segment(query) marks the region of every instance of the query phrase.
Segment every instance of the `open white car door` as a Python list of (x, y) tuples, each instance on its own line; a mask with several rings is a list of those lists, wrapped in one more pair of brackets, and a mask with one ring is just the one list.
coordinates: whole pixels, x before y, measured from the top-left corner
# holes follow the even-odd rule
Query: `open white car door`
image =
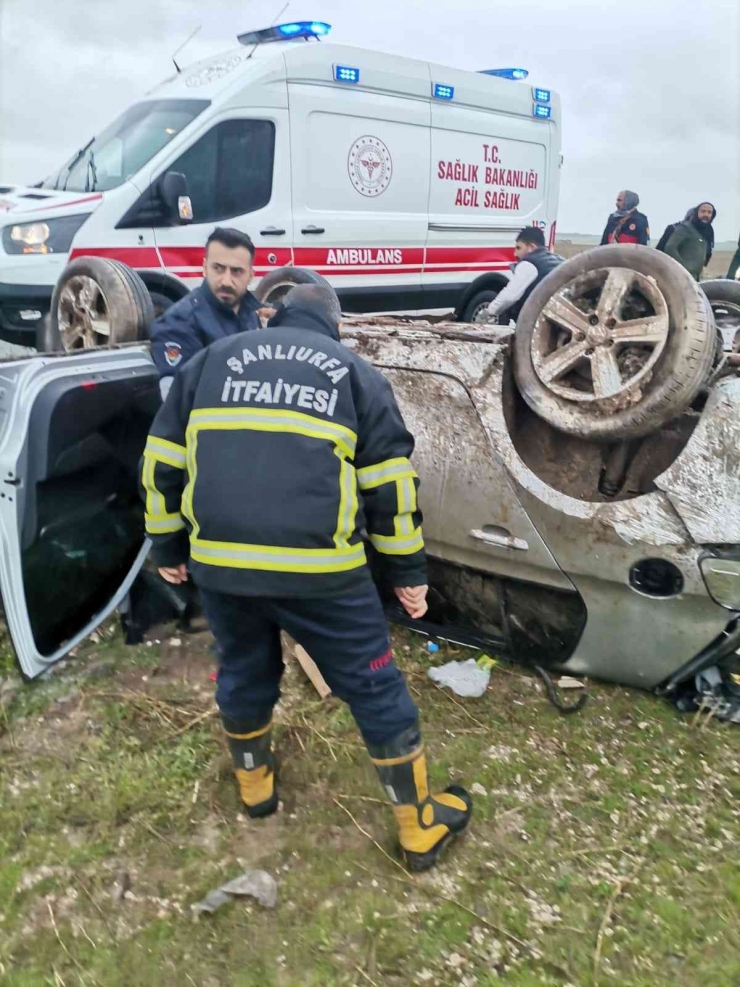
[(38, 356), (0, 364), (0, 589), (8, 629), (23, 675), (34, 679), (71, 650), (115, 609), (127, 592), (145, 560), (148, 549), (143, 527), (143, 509), (138, 492), (138, 464), (152, 419), (159, 405), (158, 376), (145, 346), (115, 350), (98, 350), (74, 356)]

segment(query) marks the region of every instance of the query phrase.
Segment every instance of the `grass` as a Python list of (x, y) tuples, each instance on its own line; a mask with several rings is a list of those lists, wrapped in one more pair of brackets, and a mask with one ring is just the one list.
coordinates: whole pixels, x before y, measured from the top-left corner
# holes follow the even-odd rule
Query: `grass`
[[(740, 983), (740, 872), (737, 839), (740, 810), (740, 732), (712, 722), (702, 729), (660, 699), (620, 688), (592, 684), (590, 705), (578, 717), (561, 718), (547, 702), (537, 681), (513, 666), (500, 665), (483, 699), (455, 701), (428, 681), (426, 667), (463, 655), (446, 646), (432, 660), (417, 639), (396, 632), (396, 653), (421, 708), (434, 781), (480, 785), (473, 828), (437, 871), (411, 880), (393, 860), (392, 821), (349, 715), (337, 700), (320, 701), (295, 664), (289, 666), (276, 731), (284, 809), (269, 821), (250, 822), (239, 813), (227, 758), (212, 711), (207, 634), (127, 649), (111, 628), (56, 674), (16, 693), (0, 717), (0, 982), (8, 987), (92, 985), (179, 987), (328, 987), (394, 985), (554, 985), (636, 987), (731, 987)], [(279, 883), (279, 906), (271, 912), (246, 899), (194, 923), (189, 906), (221, 883), (252, 867), (267, 869)], [(3, 654), (0, 674), (13, 675)]]

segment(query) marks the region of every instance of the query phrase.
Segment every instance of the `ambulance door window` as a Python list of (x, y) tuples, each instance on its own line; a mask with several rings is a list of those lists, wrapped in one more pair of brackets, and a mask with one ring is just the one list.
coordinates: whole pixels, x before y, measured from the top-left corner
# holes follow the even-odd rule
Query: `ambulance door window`
[(254, 268), (256, 278), (293, 262), (292, 242), (293, 228), (290, 193), (290, 142), (287, 109), (258, 110), (229, 109), (228, 117), (206, 124), (186, 150), (173, 150), (170, 157), (160, 159), (151, 177), (151, 188), (156, 189), (158, 180), (167, 172), (185, 174), (193, 209), (193, 221), (187, 224), (172, 224), (171, 220), (157, 222), (154, 234), (162, 264), (167, 274), (179, 278), (191, 290), (202, 281), (204, 246), (215, 225), (234, 227), (250, 235), (256, 247)]
[(269, 204), (272, 193), (275, 140), (275, 124), (268, 120), (241, 120), (223, 121), (209, 131), (169, 166), (168, 170), (186, 175), (195, 223), (218, 222), (254, 212)]

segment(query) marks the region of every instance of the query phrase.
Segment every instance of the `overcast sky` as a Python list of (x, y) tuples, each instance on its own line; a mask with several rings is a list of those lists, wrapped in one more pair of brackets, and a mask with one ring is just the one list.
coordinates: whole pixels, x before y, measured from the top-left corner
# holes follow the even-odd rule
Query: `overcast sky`
[[(740, 4), (735, 0), (515, 0), (293, 0), (282, 19), (320, 18), (333, 24), (332, 40), (469, 68), (521, 66), (529, 69), (532, 82), (558, 90), (562, 98), (564, 163), (558, 224), (560, 231), (600, 233), (619, 188), (637, 190), (656, 239), (664, 227), (702, 199), (712, 200), (717, 208), (716, 240), (736, 240), (740, 231)], [(170, 54), (201, 23), (202, 31), (180, 56), (183, 65), (233, 46), (236, 33), (270, 24), (286, 0), (0, 0), (0, 182), (29, 183), (42, 178), (126, 107), (172, 71)]]

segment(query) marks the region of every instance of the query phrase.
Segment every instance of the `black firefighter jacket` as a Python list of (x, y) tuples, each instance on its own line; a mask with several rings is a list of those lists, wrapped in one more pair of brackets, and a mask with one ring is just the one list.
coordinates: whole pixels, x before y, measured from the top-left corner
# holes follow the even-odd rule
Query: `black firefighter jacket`
[(427, 582), (420, 513), (417, 498), (419, 480), (409, 461), (414, 441), (404, 424), (388, 381), (373, 367), (341, 344), (337, 331), (309, 310), (297, 308), (279, 312), (267, 330), (239, 334), (212, 344), (182, 368), (153, 423), (142, 462), (142, 482), (146, 499), (146, 530), (153, 543), (153, 559), (158, 566), (175, 566), (189, 560), (194, 582), (209, 590), (242, 595), (296, 597), (329, 596), (365, 579), (366, 554), (363, 531), (384, 561), (393, 586), (418, 586)]

